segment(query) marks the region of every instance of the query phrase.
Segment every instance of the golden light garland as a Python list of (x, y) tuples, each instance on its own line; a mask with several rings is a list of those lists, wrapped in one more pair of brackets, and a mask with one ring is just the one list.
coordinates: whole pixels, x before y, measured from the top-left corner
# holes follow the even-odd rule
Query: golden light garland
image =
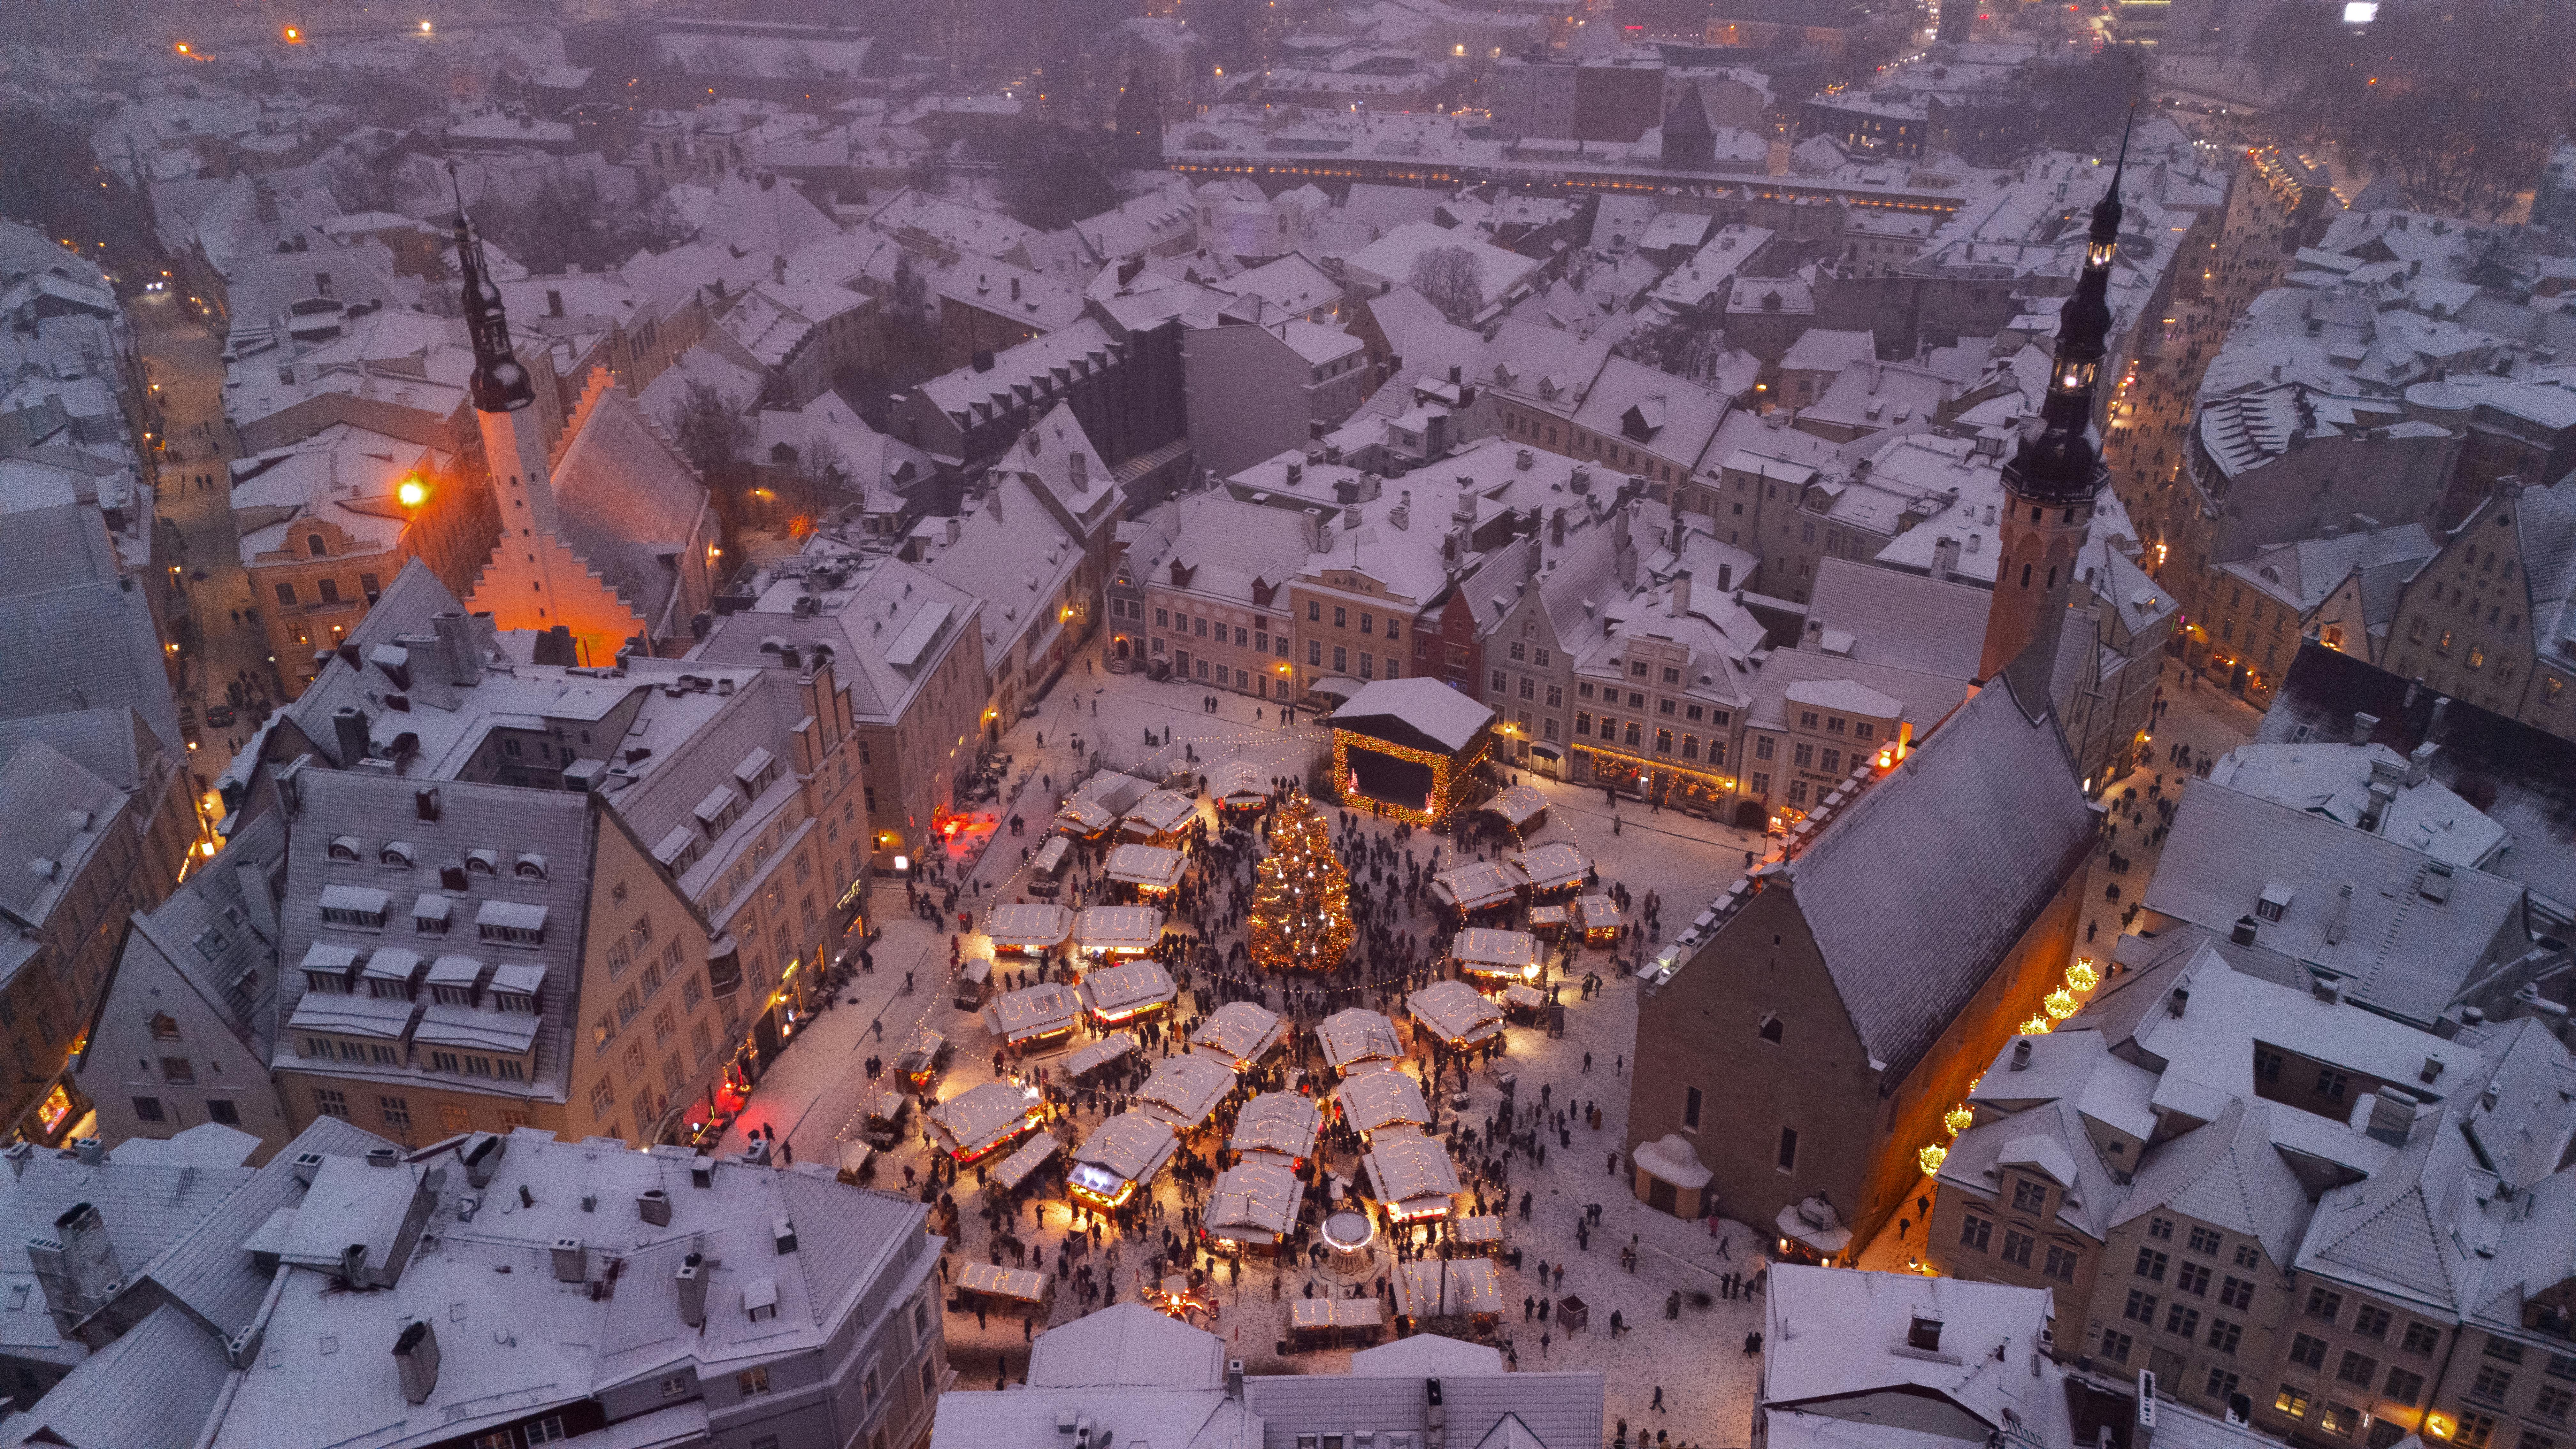
[(1944, 1125), (1951, 1136), (1955, 1137), (1974, 1123), (1974, 1113), (1963, 1104), (1952, 1108), (1944, 1117)]
[(2059, 1020), (2065, 1020), (2076, 1012), (2078, 1004), (2073, 993), (2062, 988), (2051, 993), (2044, 999), (2043, 1008), (2049, 1017)]
[(1303, 792), (1292, 795), (1274, 814), (1270, 831), (1270, 852), (1258, 863), (1256, 893), (1250, 910), (1250, 954), (1255, 964), (1268, 970), (1327, 970), (1341, 963), (1357, 932), (1350, 906), (1348, 873), (1332, 846), (1326, 820)]
[(1924, 1175), (1929, 1176), (1937, 1174), (1946, 1159), (1948, 1149), (1944, 1146), (1935, 1144), (1925, 1146), (1918, 1151), (1918, 1162)]

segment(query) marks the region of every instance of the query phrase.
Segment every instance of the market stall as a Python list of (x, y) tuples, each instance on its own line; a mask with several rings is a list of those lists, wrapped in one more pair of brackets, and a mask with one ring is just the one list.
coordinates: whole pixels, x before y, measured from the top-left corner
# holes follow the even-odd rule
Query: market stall
[(1537, 1020), (1546, 1010), (1548, 1003), (1547, 995), (1534, 985), (1516, 981), (1506, 985), (1500, 995), (1500, 1001), (1508, 1017), (1526, 1022)]
[(1036, 1090), (1001, 1081), (984, 1083), (930, 1109), (928, 1117), (939, 1147), (961, 1164), (977, 1161), (1038, 1127), (1045, 1110)]
[(1159, 940), (1164, 927), (1164, 915), (1158, 908), (1147, 906), (1089, 906), (1077, 913), (1073, 939), (1077, 950), (1088, 956), (1139, 956), (1151, 950)]
[(1117, 1025), (1166, 1008), (1177, 998), (1177, 988), (1167, 969), (1153, 959), (1137, 959), (1091, 971), (1081, 984), (1081, 993), (1087, 1010), (1095, 1020), (1105, 1026)]
[(1470, 927), (1460, 930), (1452, 943), (1450, 957), (1459, 969), (1489, 989), (1510, 982), (1536, 979), (1542, 957), (1542, 946), (1535, 936), (1523, 931)]
[(1513, 856), (1513, 863), (1526, 879), (1533, 896), (1559, 895), (1576, 890), (1584, 884), (1594, 866), (1591, 858), (1576, 845), (1564, 841), (1552, 841), (1528, 848)]
[(1419, 1129), (1428, 1127), (1434, 1119), (1421, 1088), (1410, 1073), (1382, 1064), (1347, 1074), (1333, 1094), (1343, 1124), (1369, 1138), (1389, 1128)]
[(1069, 1195), (1090, 1207), (1104, 1211), (1117, 1209), (1141, 1186), (1150, 1183), (1176, 1153), (1179, 1141), (1170, 1126), (1140, 1110), (1131, 1109), (1100, 1124), (1076, 1151), (1066, 1179)]
[(1063, 945), (1072, 934), (1075, 912), (1062, 905), (1034, 903), (1013, 903), (994, 906), (986, 914), (985, 930), (996, 954), (1036, 955)]
[(1616, 941), (1621, 921), (1621, 914), (1614, 899), (1606, 894), (1592, 894), (1579, 897), (1573, 905), (1586, 945), (1609, 945)]
[(1508, 787), (1485, 802), (1481, 809), (1498, 816), (1517, 833), (1524, 835), (1545, 825), (1549, 806), (1545, 797), (1534, 785), (1521, 784)]
[(836, 1176), (841, 1184), (857, 1186), (867, 1184), (874, 1176), (873, 1159), (876, 1149), (864, 1140), (842, 1144), (838, 1160)]
[(1469, 695), (1430, 678), (1403, 678), (1368, 682), (1332, 713), (1333, 777), (1344, 804), (1383, 810), (1387, 815), (1423, 826), (1445, 819), (1491, 746), (1494, 712)]
[(1314, 1030), (1328, 1064), (1338, 1073), (1347, 1073), (1364, 1062), (1393, 1060), (1405, 1054), (1395, 1023), (1380, 1012), (1355, 1007), (1338, 1012), (1324, 1019)]
[(1006, 1308), (1024, 1311), (1045, 1309), (1053, 1281), (1049, 1275), (1027, 1270), (1009, 1268), (985, 1262), (970, 1262), (960, 1266), (955, 1278), (956, 1289), (966, 1307), (973, 1307), (979, 1302), (993, 1308)]
[(893, 1069), (899, 1081), (908, 1089), (919, 1095), (928, 1096), (950, 1060), (951, 1049), (942, 1033), (925, 1028), (917, 1031), (894, 1060)]
[(1070, 839), (1061, 835), (1047, 837), (1030, 861), (1020, 888), (1028, 894), (1050, 899), (1061, 893), (1064, 876), (1071, 861), (1074, 845)]
[(1499, 1273), (1490, 1258), (1472, 1257), (1443, 1260), (1416, 1260), (1399, 1264), (1391, 1282), (1398, 1316), (1403, 1319), (1461, 1318), (1484, 1321), (1480, 1326), (1491, 1326), (1504, 1309)]
[(1315, 1101), (1299, 1093), (1273, 1091), (1250, 1098), (1238, 1111), (1229, 1147), (1240, 1156), (1259, 1154), (1285, 1159), (1294, 1167), (1313, 1157), (1322, 1122), (1321, 1109)]
[(1006, 1046), (1018, 1052), (1070, 1036), (1082, 1012), (1076, 988), (1062, 983), (1046, 982), (999, 995), (980, 1014), (988, 1030), (1002, 1038)]
[(1552, 937), (1568, 928), (1573, 920), (1571, 908), (1564, 904), (1543, 904), (1533, 906), (1528, 913), (1528, 929), (1534, 933)]
[(900, 1091), (881, 1088), (868, 1091), (863, 1102), (864, 1123), (861, 1135), (867, 1143), (881, 1150), (892, 1148), (908, 1134), (913, 1099)]
[(1051, 1135), (1041, 1135), (1022, 1145), (991, 1171), (990, 1180), (993, 1186), (1004, 1191), (1018, 1191), (1027, 1186), (1060, 1152), (1060, 1143)]
[(1500, 1009), (1488, 998), (1461, 981), (1437, 981), (1407, 995), (1406, 1009), (1416, 1022), (1450, 1047), (1462, 1049), (1482, 1044), (1502, 1035), (1503, 1025)]
[(1374, 1296), (1357, 1298), (1325, 1298), (1299, 1299), (1290, 1303), (1291, 1317), (1289, 1325), (1292, 1343), (1302, 1349), (1337, 1347), (1347, 1342), (1375, 1342), (1384, 1335), (1384, 1316), (1381, 1301)]
[[(1675, 1133), (1637, 1145), (1630, 1153), (1633, 1192), (1649, 1206), (1691, 1220), (1706, 1214), (1708, 1206), (1706, 1198), (1714, 1174), (1700, 1162), (1694, 1145), (1683, 1134)], [(1790, 1210), (1784, 1210), (1784, 1222)]]
[(1186, 858), (1180, 851), (1150, 844), (1129, 843), (1112, 848), (1102, 870), (1107, 879), (1152, 895), (1169, 892), (1180, 884), (1186, 869)]
[(1210, 768), (1206, 776), (1209, 794), (1222, 810), (1230, 812), (1256, 812), (1270, 804), (1268, 776), (1261, 767), (1248, 760), (1237, 759), (1224, 762)]
[(1156, 845), (1166, 844), (1177, 837), (1196, 816), (1196, 804), (1189, 795), (1171, 789), (1157, 789), (1147, 794), (1128, 810), (1121, 823), (1120, 834), (1127, 840)]
[(1055, 832), (1083, 839), (1094, 839), (1112, 829), (1134, 804), (1155, 788), (1150, 782), (1111, 771), (1099, 771), (1073, 790), (1059, 811), (1051, 827)]
[(1135, 1050), (1137, 1043), (1132, 1035), (1119, 1031), (1079, 1047), (1058, 1064), (1056, 1069), (1072, 1080), (1079, 1080), (1127, 1056)]
[(1248, 1000), (1225, 1004), (1203, 1020), (1191, 1034), (1188, 1042), (1193, 1050), (1222, 1061), (1237, 1072), (1248, 1070), (1282, 1042), (1286, 1025), (1278, 1014)]
[(1185, 1053), (1158, 1061), (1144, 1084), (1134, 1093), (1137, 1107), (1179, 1131), (1192, 1131), (1207, 1124), (1239, 1080), (1230, 1067), (1203, 1056)]
[(1516, 905), (1527, 880), (1509, 864), (1475, 859), (1436, 873), (1430, 883), (1430, 893), (1437, 902), (1462, 916)]
[(1396, 1222), (1414, 1222), (1448, 1215), (1461, 1186), (1455, 1167), (1442, 1143), (1412, 1128), (1391, 1127), (1375, 1135), (1362, 1159), (1372, 1199)]
[(1243, 1247), (1270, 1249), (1294, 1230), (1302, 1207), (1304, 1186), (1288, 1165), (1272, 1159), (1254, 1159), (1236, 1164), (1220, 1173), (1212, 1187), (1201, 1225), (1211, 1238)]
[(1453, 1218), (1448, 1228), (1452, 1242), (1464, 1251), (1487, 1254), (1500, 1254), (1503, 1246), (1503, 1221), (1500, 1216), (1488, 1214)]

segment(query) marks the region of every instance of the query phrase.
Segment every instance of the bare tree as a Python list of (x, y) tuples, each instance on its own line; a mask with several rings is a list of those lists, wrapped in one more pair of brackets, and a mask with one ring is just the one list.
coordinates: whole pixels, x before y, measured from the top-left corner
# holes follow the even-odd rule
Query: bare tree
[(1659, 319), (1635, 327), (1613, 347), (1618, 355), (1683, 378), (1704, 379), (1728, 350), (1722, 326), (1695, 310)]
[(731, 400), (711, 383), (692, 380), (686, 387), (681, 401), (668, 420), (673, 439), (694, 466), (712, 482), (721, 474), (729, 474), (736, 464), (740, 451), (750, 440), (751, 428)]
[(1407, 282), (1453, 324), (1467, 325), (1484, 306), (1482, 266), (1475, 252), (1464, 246), (1452, 245), (1432, 248), (1416, 255)]
[(791, 476), (797, 493), (796, 504), (801, 514), (820, 526), (827, 511), (841, 501), (851, 482), (851, 468), (845, 452), (829, 436), (810, 436), (792, 466)]

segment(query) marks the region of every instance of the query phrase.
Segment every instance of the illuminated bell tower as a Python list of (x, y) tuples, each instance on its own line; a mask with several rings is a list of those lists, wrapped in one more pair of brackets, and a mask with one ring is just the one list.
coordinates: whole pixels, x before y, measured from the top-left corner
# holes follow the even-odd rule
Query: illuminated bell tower
[(1978, 678), (1991, 679), (2036, 645), (2042, 675), (2049, 668), (2097, 498), (2109, 480), (2095, 418), (2096, 384), (2112, 319), (2106, 295), (2123, 210), (2119, 199), (2126, 135), (2111, 186), (2092, 211), (2082, 273), (2074, 292), (2063, 304), (2051, 373), (2040, 412), (2023, 424), (2016, 451), (2001, 469), (2006, 502), (2000, 517), (1998, 565)]

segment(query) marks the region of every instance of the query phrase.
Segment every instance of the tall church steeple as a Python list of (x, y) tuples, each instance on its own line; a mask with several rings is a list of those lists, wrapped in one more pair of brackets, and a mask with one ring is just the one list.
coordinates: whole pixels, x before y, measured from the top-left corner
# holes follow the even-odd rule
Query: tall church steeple
[[(2092, 210), (2080, 278), (2062, 307), (2048, 386), (2038, 414), (2024, 423), (2014, 454), (2001, 469), (2006, 501), (1998, 542), (2000, 555), (1979, 674), (1990, 679), (2028, 652), (2036, 658), (2034, 683), (2044, 686), (2096, 499), (2109, 480), (2095, 417), (2097, 379), (2112, 320), (2107, 294), (2123, 211), (2120, 198), (2127, 140), (2126, 132), (2109, 190)], [(2025, 707), (2040, 708), (2045, 700), (2030, 698)]]
[(1118, 136), (1115, 148), (1121, 165), (1132, 170), (1158, 170), (1164, 168), (1164, 131), (1158, 93), (1141, 66), (1132, 68), (1114, 109)]
[[(503, 413), (526, 409), (534, 400), (533, 389), (525, 369), (516, 358), (501, 295), (491, 278), (478, 233), (464, 207), (459, 188), (453, 227), (462, 278), (462, 302), (477, 363), (468, 389), (478, 412)], [(451, 186), (457, 186), (451, 162)]]

